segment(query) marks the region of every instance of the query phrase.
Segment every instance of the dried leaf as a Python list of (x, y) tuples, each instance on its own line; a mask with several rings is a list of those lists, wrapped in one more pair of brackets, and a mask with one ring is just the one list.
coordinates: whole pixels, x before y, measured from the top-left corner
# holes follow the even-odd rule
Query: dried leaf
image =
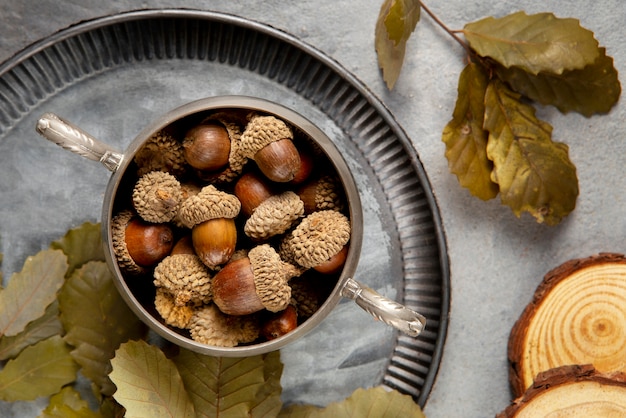
[(50, 248), (62, 250), (68, 256), (69, 267), (67, 273), (68, 277), (73, 271), (84, 263), (88, 261), (98, 260), (105, 261), (101, 231), (101, 224), (86, 222), (77, 228), (71, 229), (61, 238), (51, 243)]
[(509, 84), (512, 89), (533, 100), (545, 105), (553, 105), (564, 113), (575, 111), (588, 117), (596, 113), (607, 113), (617, 102), (621, 93), (621, 87), (618, 77), (618, 73), (613, 64), (613, 59), (606, 55), (606, 48), (600, 48), (600, 55), (596, 61), (583, 69), (566, 71), (559, 75), (542, 72), (536, 75), (532, 75), (517, 67), (506, 68), (498, 67), (497, 72), (498, 76)]
[(0, 292), (0, 336), (13, 336), (23, 331), (28, 323), (43, 316), (47, 307), (55, 300), (58, 289), (62, 286), (67, 268), (67, 258), (60, 250), (44, 250), (33, 256), (27, 258), (21, 272), (13, 274), (6, 288)]
[(488, 159), (486, 151), (488, 132), (483, 129), (484, 109), (484, 97), (488, 82), (488, 77), (483, 67), (479, 64), (471, 63), (465, 67), (460, 76), (458, 86), (458, 95), (452, 119), (443, 130), (442, 139), (446, 146), (445, 155), (448, 161), (450, 171), (457, 176), (460, 184), (468, 189), (474, 195), (484, 200), (493, 199), (498, 193), (498, 185), (491, 180), (491, 174), (493, 167), (492, 161)]
[(184, 387), (181, 377), (173, 362), (167, 358), (159, 348), (150, 345), (143, 340), (126, 342), (121, 345), (112, 361), (113, 370), (109, 376), (117, 387), (114, 398), (127, 409), (127, 417), (150, 418), (166, 416), (171, 417), (195, 417), (194, 406)]
[(385, 0), (381, 6), (375, 29), (375, 45), (379, 66), (382, 70), (384, 80), (390, 90), (393, 88), (400, 74), (404, 59), (407, 41), (414, 30), (419, 20), (421, 8), (418, 0)]
[(218, 416), (223, 418), (234, 417), (271, 417), (276, 416), (282, 407), (280, 379), (282, 372), (282, 365), (278, 351), (264, 355), (242, 358), (225, 358), (206, 356), (187, 350), (181, 350), (180, 354), (174, 359), (185, 385), (193, 402), (198, 417), (213, 417)]
[(114, 285), (111, 272), (103, 261), (88, 261), (79, 268), (68, 278), (59, 295), (59, 307), (62, 322), (66, 332), (65, 341), (74, 347), (71, 355), (82, 368), (81, 372), (93, 382), (103, 395), (112, 395), (115, 389), (108, 376), (111, 370), (110, 360), (121, 343), (133, 338), (142, 337), (143, 326), (121, 297)]
[(528, 15), (521, 11), (501, 18), (490, 17), (465, 25), (463, 32), (470, 45), (480, 56), (492, 58), (505, 67), (517, 66), (532, 74), (543, 72), (558, 74), (568, 70), (581, 69), (595, 62), (599, 55), (599, 45), (592, 32), (581, 27), (578, 20), (570, 18), (557, 18), (551, 13), (543, 13)]
[(8, 337), (6, 336), (0, 339), (0, 360), (5, 360), (16, 357), (24, 348), (55, 335), (62, 334), (64, 330), (58, 316), (58, 302), (56, 300), (48, 306), (43, 316), (29, 323), (22, 332), (14, 336)]
[(8, 362), (0, 373), (0, 399), (11, 402), (33, 400), (39, 397), (48, 396), (57, 392), (65, 385), (74, 381), (78, 367), (70, 355), (70, 349), (60, 336), (55, 336), (24, 349), (15, 359)]
[(38, 418), (102, 418), (102, 415), (90, 409), (87, 401), (83, 400), (78, 392), (70, 386), (66, 386), (61, 391), (50, 398), (49, 404), (42, 412)]
[(279, 418), (294, 418), (298, 417), (315, 418), (352, 418), (356, 417), (363, 418), (425, 418), (419, 405), (415, 403), (411, 397), (394, 390), (387, 390), (381, 387), (366, 389), (361, 388), (354, 391), (350, 397), (343, 401), (332, 403), (324, 408), (317, 408), (306, 405), (292, 405), (280, 413)]
[(486, 106), (484, 127), (490, 132), (487, 148), (488, 157), (494, 162), (493, 180), (499, 184), (502, 203), (508, 205), (518, 217), (525, 211), (533, 215), (538, 222), (553, 225), (557, 224), (575, 208), (578, 191), (578, 184), (575, 167), (569, 159), (567, 145), (551, 141), (551, 126), (535, 117), (535, 109), (520, 101), (520, 96), (507, 88), (501, 81), (495, 80), (488, 86), (485, 99)]

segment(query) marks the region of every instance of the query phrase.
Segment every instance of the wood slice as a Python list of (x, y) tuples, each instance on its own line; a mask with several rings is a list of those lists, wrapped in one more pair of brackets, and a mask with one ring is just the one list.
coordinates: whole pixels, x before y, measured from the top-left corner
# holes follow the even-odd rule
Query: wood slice
[(503, 411), (495, 416), (498, 418), (533, 418), (537, 417), (556, 418), (621, 418), (626, 417), (626, 374), (621, 373), (603, 374), (599, 372), (591, 365), (573, 365), (556, 368), (540, 373), (535, 380), (533, 385), (520, 397), (515, 400)]
[(530, 302), (512, 329), (508, 343), (509, 373), (511, 386), (516, 397), (520, 396), (532, 384), (534, 377), (541, 372), (561, 366), (579, 364), (592, 364), (599, 372), (606, 373), (619, 371), (626, 372), (626, 258), (622, 254), (602, 253), (591, 257), (569, 261), (547, 273)]

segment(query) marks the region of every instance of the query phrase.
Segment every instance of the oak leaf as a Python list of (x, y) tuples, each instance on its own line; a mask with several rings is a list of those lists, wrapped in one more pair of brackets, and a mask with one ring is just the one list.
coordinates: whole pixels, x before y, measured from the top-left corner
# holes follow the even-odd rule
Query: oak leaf
[(58, 249), (63, 251), (68, 258), (69, 267), (67, 273), (68, 276), (85, 262), (97, 260), (105, 261), (100, 223), (94, 223), (86, 222), (75, 228), (68, 230), (64, 236), (59, 239), (52, 242), (50, 246), (53, 249)]
[(414, 30), (420, 18), (421, 10), (419, 0), (385, 0), (381, 6), (375, 29), (375, 47), (377, 54), (378, 62), (383, 74), (383, 78), (387, 86), (391, 91), (399, 77), (404, 60), (407, 41)]
[(91, 410), (87, 401), (81, 398), (80, 393), (70, 386), (66, 386), (58, 393), (50, 397), (50, 400), (48, 405), (37, 418), (102, 418), (102, 414)]
[(591, 31), (582, 27), (577, 19), (567, 18), (557, 18), (553, 13), (541, 13), (529, 15), (521, 11), (500, 18), (488, 17), (465, 25), (463, 32), (471, 47), (482, 57), (490, 57), (505, 67), (517, 66), (532, 74), (543, 72), (559, 74), (569, 70), (581, 69), (595, 62), (600, 53), (597, 41)]
[(446, 146), (445, 154), (451, 172), (456, 175), (461, 185), (466, 188), (474, 195), (484, 200), (493, 199), (498, 193), (498, 185), (491, 180), (491, 173), (493, 169), (493, 163), (487, 156), (486, 150), (488, 133), (483, 127), (484, 114), (485, 110), (484, 101), (485, 94), (489, 80), (484, 67), (475, 63), (470, 63), (465, 67), (460, 76), (458, 84), (458, 95), (452, 119), (443, 130), (442, 139)]
[(535, 217), (538, 222), (553, 225), (557, 224), (574, 209), (579, 190), (575, 167), (569, 159), (567, 146), (561, 143), (553, 142), (551, 138), (552, 126), (536, 118), (534, 108), (520, 100), (520, 95), (510, 90), (500, 80), (492, 80), (487, 89), (485, 99), (485, 129), (489, 131), (487, 150), (488, 157), (495, 163), (491, 179), (499, 185), (502, 203), (509, 206), (518, 217), (524, 212), (528, 212)]

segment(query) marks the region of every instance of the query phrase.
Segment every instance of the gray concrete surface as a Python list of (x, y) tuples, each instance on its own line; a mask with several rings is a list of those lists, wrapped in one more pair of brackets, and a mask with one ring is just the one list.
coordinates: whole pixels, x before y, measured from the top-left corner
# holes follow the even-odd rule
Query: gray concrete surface
[[(448, 333), (439, 373), (425, 409), (428, 418), (491, 417), (507, 405), (511, 397), (507, 381), (506, 346), (509, 331), (544, 274), (566, 260), (602, 252), (626, 252), (624, 212), (626, 183), (624, 163), (626, 152), (626, 106), (623, 99), (608, 115), (586, 118), (575, 114), (563, 115), (550, 108), (540, 108), (539, 115), (554, 126), (554, 138), (569, 144), (571, 158), (578, 168), (580, 191), (577, 210), (556, 228), (538, 225), (528, 216), (518, 219), (497, 201), (483, 202), (471, 197), (448, 171), (440, 132), (450, 118), (456, 96), (457, 79), (464, 62), (462, 49), (425, 15), (408, 45), (404, 69), (394, 91), (386, 90), (377, 67), (373, 34), (381, 1), (335, 1), (325, 0), (289, 2), (272, 0), (235, 2), (185, 0), (177, 1), (156, 0), (103, 2), (92, 0), (0, 0), (0, 63), (30, 44), (82, 20), (134, 9), (176, 7), (211, 10), (234, 14), (282, 29), (329, 55), (366, 84), (392, 112), (411, 138), (428, 175), (442, 215), (450, 259), (452, 300)], [(489, 15), (500, 16), (519, 10), (530, 13), (551, 11), (560, 17), (574, 17), (594, 32), (622, 75), (626, 72), (625, 8), (621, 0), (555, 2), (534, 0), (488, 2), (484, 1), (428, 1), (431, 9), (452, 28), (459, 29), (466, 23)]]

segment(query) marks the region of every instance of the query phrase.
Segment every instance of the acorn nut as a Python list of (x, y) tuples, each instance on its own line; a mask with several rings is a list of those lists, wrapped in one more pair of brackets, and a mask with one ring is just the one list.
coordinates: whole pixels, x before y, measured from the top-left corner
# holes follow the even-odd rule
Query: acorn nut
[(190, 197), (182, 203), (179, 212), (180, 221), (187, 227), (192, 229), (192, 242), (196, 253), (208, 268), (214, 268), (227, 262), (234, 253), (237, 240), (237, 231), (234, 219), (239, 213), (241, 205), (236, 196), (216, 189), (212, 184), (202, 188), (198, 194)]
[(288, 305), (286, 309), (282, 311), (273, 314), (263, 322), (260, 332), (261, 336), (267, 340), (272, 340), (280, 337), (296, 329), (298, 325), (297, 321), (298, 319), (296, 310), (293, 305)]
[(238, 179), (234, 186), (234, 193), (240, 201), (241, 205), (241, 212), (245, 215), (249, 217), (260, 204), (275, 194), (274, 189), (267, 181), (255, 172), (247, 172)]
[(216, 171), (228, 164), (231, 144), (227, 130), (222, 124), (206, 122), (190, 129), (186, 134), (182, 143), (184, 156), (188, 164), (194, 168), (199, 170), (210, 171)]
[(255, 161), (262, 173), (269, 179), (276, 182), (290, 182), (300, 170), (301, 163), (299, 153), (292, 140), (293, 136), (291, 128), (283, 121), (273, 116), (252, 115), (241, 137), (242, 152), (244, 156)]

